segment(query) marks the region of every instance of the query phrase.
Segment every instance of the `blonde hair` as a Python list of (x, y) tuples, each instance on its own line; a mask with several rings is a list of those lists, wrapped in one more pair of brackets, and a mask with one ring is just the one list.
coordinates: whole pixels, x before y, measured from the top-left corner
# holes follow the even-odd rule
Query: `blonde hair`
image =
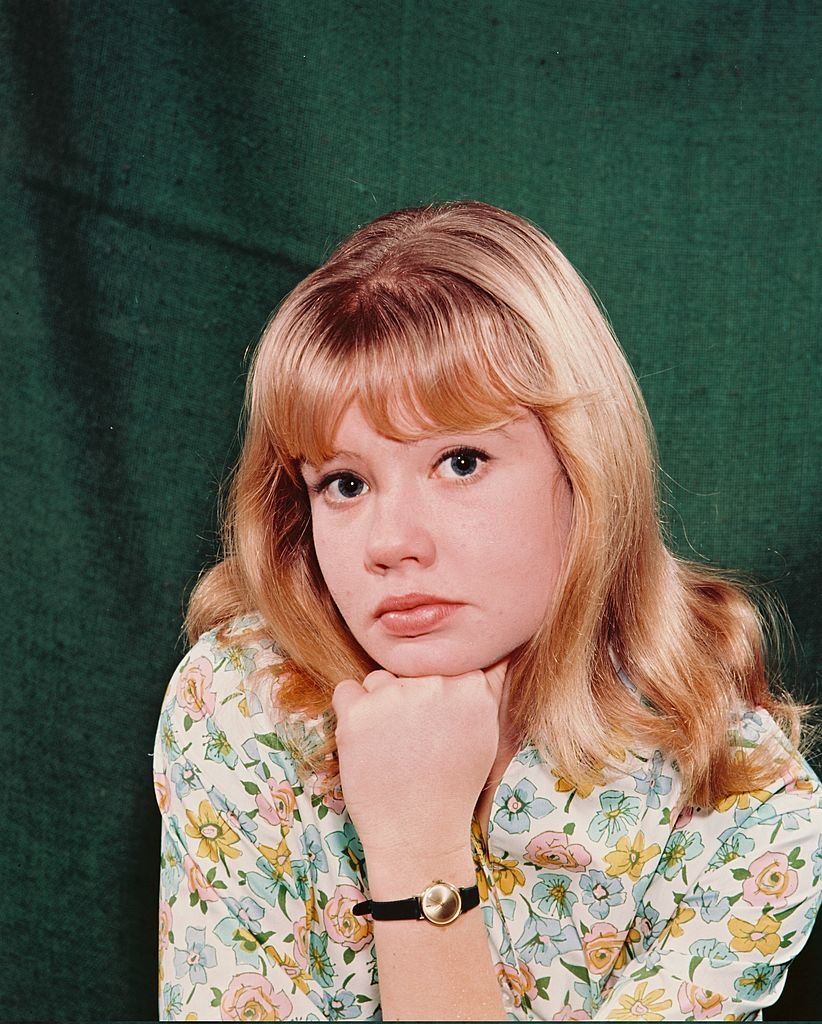
[[(681, 771), (684, 801), (703, 807), (770, 782), (785, 768), (784, 750), (762, 744), (744, 757), (729, 744), (728, 728), (740, 706), (767, 710), (794, 745), (801, 742), (803, 720), (815, 706), (797, 703), (780, 683), (780, 622), (791, 629), (781, 605), (739, 576), (678, 557), (667, 548), (659, 513), (655, 434), (638, 384), (604, 314), (574, 268), (550, 238), (528, 220), (483, 202), (457, 201), (395, 211), (359, 228), (284, 298), (264, 328), (247, 378), (244, 445), (221, 510), (223, 557), (200, 577), (191, 596), (184, 627), (191, 644), (208, 629), (226, 629), (235, 618), (255, 611), (261, 618), (260, 636), (276, 643), (284, 660), (265, 669), (272, 715), (325, 721), (324, 741), (300, 759), (301, 773), (337, 770), (331, 697), (335, 683), (379, 668), (351, 636), (324, 583), (310, 539), (310, 507), (298, 463), (328, 459), (338, 424), (354, 395), (377, 430), (398, 441), (428, 434), (499, 427), (522, 405), (538, 416), (572, 487), (573, 511), (566, 553), (549, 614), (539, 631), (510, 657), (510, 718), (515, 731), (558, 765), (564, 777), (581, 786), (602, 779), (602, 768), (619, 773), (620, 748), (631, 741), (667, 751)], [(400, 430), (392, 416), (400, 406), (412, 410), (420, 431)], [(634, 694), (619, 680), (609, 649), (639, 691)]]

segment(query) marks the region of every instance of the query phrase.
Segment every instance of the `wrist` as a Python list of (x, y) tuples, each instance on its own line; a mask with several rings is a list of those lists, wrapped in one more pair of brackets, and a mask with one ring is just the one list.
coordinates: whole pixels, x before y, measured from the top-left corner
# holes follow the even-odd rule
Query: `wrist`
[(365, 864), (371, 900), (390, 901), (404, 899), (420, 893), (436, 879), (449, 882), (458, 888), (474, 885), (476, 881), (476, 870), (469, 842), (463, 847), (442, 852), (425, 851), (416, 856), (406, 851), (390, 853), (386, 851), (366, 851)]

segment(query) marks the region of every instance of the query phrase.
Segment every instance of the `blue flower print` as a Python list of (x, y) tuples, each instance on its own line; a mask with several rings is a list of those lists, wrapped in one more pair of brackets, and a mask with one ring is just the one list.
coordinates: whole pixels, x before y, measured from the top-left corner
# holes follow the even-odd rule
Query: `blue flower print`
[(322, 1019), (332, 1021), (353, 1019), (362, 1015), (362, 1008), (357, 1004), (355, 993), (343, 988), (333, 993), (326, 991), (322, 993), (322, 1004), (320, 1008), (322, 1012)]
[(238, 762), (238, 755), (229, 744), (225, 732), (214, 723), (213, 718), (208, 717), (206, 723), (209, 736), (206, 744), (205, 759), (223, 763), (231, 769), (235, 768)]
[(641, 900), (637, 905), (637, 910), (634, 925), (640, 933), (644, 950), (649, 949), (666, 928), (668, 922), (660, 918), (659, 910)]
[(294, 877), (294, 864), (287, 855), (281, 860), (278, 856), (274, 862), (261, 854), (256, 861), (256, 866), (260, 872), (250, 871), (246, 874), (246, 883), (253, 893), (268, 903), (273, 907), (282, 909), (286, 894), (301, 898)]
[(595, 814), (586, 831), (591, 839), (598, 841), (605, 835), (607, 846), (615, 846), (621, 836), (626, 834), (629, 826), (637, 822), (641, 805), (638, 799), (619, 790), (606, 790), (599, 798), (600, 810)]
[(167, 981), (163, 987), (163, 1002), (165, 1019), (171, 1021), (175, 1021), (182, 1008), (182, 986), (178, 984), (173, 985)]
[(525, 766), (530, 767), (542, 764), (542, 759), (538, 751), (534, 745), (525, 741), (521, 749), (515, 757), (516, 762)]
[(532, 898), (545, 913), (557, 912), (558, 917), (570, 916), (571, 909), (578, 899), (577, 895), (571, 891), (571, 880), (566, 876), (558, 874), (541, 873), (537, 876), (540, 880), (533, 886)]
[(574, 983), (574, 991), (583, 999), (581, 1009), (588, 1019), (592, 1019), (595, 1009), (593, 1000), (594, 992), (594, 988), (582, 981), (578, 981)]
[(337, 973), (328, 951), (329, 934), (325, 932), (320, 934), (312, 930), (308, 935), (308, 965), (311, 976), (324, 988), (330, 987)]
[(663, 773), (663, 756), (661, 750), (655, 750), (651, 765), (640, 771), (631, 773), (635, 781), (637, 793), (647, 794), (647, 807), (657, 809), (661, 807), (660, 797), (670, 793), (672, 785), (672, 777)]
[(749, 709), (740, 718), (737, 724), (737, 729), (738, 745), (743, 746), (755, 746), (758, 742), (765, 728), (765, 722), (761, 715), (755, 711)]
[(172, 724), (170, 708), (166, 708), (161, 714), (159, 720), (157, 735), (159, 739), (164, 757), (169, 763), (173, 761), (180, 756), (181, 750), (177, 741)]
[(722, 967), (739, 959), (736, 953), (731, 950), (727, 944), (714, 938), (703, 938), (693, 942), (689, 949), (691, 956), (700, 960), (707, 959), (712, 968)]
[(658, 865), (657, 870), (661, 870), (665, 878), (669, 881), (680, 874), (687, 885), (687, 876), (685, 866), (686, 861), (693, 859), (703, 852), (704, 846), (699, 832), (693, 832), (689, 833), (683, 830), (675, 830), (670, 836), (661, 855)]
[(811, 930), (822, 905), (822, 890), (820, 890), (814, 902), (811, 903), (805, 912), (804, 917), (807, 922), (799, 932), (803, 935)]
[(195, 769), (187, 759), (182, 759), (177, 761), (172, 765), (170, 778), (175, 787), (176, 794), (179, 798), (184, 800), (192, 791), (204, 788), (200, 779)]
[(815, 885), (820, 878), (822, 878), (822, 835), (820, 835), (816, 849), (813, 853), (811, 859), (813, 866), (813, 884)]
[(760, 805), (757, 809), (745, 817), (745, 827), (761, 823), (774, 825), (770, 838), (770, 842), (774, 841), (780, 829), (795, 830), (800, 827), (800, 820), (810, 821), (810, 807), (778, 813), (771, 804), (766, 802)]
[(592, 915), (600, 920), (604, 920), (608, 915), (611, 907), (616, 906), (624, 902), (626, 897), (623, 885), (619, 878), (610, 878), (603, 872), (597, 869), (593, 869), (580, 877), (579, 884), (583, 894), (583, 902), (588, 905)]
[(519, 834), (529, 830), (531, 819), (541, 818), (551, 813), (556, 808), (549, 800), (541, 797), (534, 797), (536, 787), (531, 780), (523, 779), (512, 789), (508, 783), (501, 783), (496, 801), (500, 808), (494, 815), (493, 822), (509, 834)]
[[(253, 736), (244, 741), (241, 748), (249, 762), (256, 764), (260, 761), (261, 756), (259, 750), (259, 746), (256, 737)], [(251, 766), (246, 764), (245, 767)]]
[[(291, 754), (284, 750), (276, 749), (269, 752), (269, 758), (277, 767), (276, 777), (279, 777), (284, 771), (287, 780), (293, 789), (299, 786), (299, 781), (295, 761)], [(270, 776), (270, 771), (264, 762), (257, 767), (258, 774), (262, 773), (262, 776), (266, 782)]]
[(163, 893), (168, 894), (176, 893), (184, 873), (183, 862), (183, 857), (180, 853), (177, 844), (171, 836), (167, 828), (163, 828), (161, 838), (161, 885)]
[(519, 938), (515, 944), (516, 950), (522, 960), (529, 963), (534, 962), (544, 966), (548, 965), (560, 954), (581, 949), (581, 941), (574, 925), (569, 923), (563, 927), (556, 919), (539, 916), (529, 910), (528, 919)]
[(707, 868), (712, 869), (728, 863), (752, 851), (755, 845), (754, 839), (735, 826), (731, 826), (718, 835), (719, 847), (708, 862)]
[(205, 943), (205, 929), (192, 926), (188, 926), (186, 930), (186, 949), (175, 948), (174, 955), (174, 962), (175, 972), (178, 979), (187, 974), (190, 982), (194, 984), (202, 984), (206, 982), (206, 969), (216, 965), (216, 952), (215, 947)]
[(313, 824), (307, 826), (299, 839), (311, 882), (314, 886), (318, 881), (319, 873), (325, 874), (329, 871), (328, 862), (323, 846), (321, 835), (317, 827)]
[(214, 928), (214, 932), (223, 944), (233, 949), (236, 964), (257, 965), (261, 954), (261, 944), (256, 937), (261, 931), (257, 924), (264, 916), (264, 908), (251, 897), (246, 897), (241, 901), (226, 896), (224, 900), (229, 915), (219, 921)]
[(299, 752), (303, 756), (309, 755), (323, 743), (323, 737), (318, 729), (299, 719), (286, 719), (280, 723), (278, 727), (286, 746)]
[(255, 670), (255, 660), (252, 650), (239, 644), (233, 644), (222, 647), (217, 653), (214, 671), (219, 671), (223, 666), (224, 662), (228, 663), (232, 670), (239, 672), (244, 676), (248, 675)]
[[(503, 919), (506, 923), (501, 927), (500, 956), (501, 960), (516, 967), (516, 955), (513, 951), (509, 935), (509, 927), (505, 926), (512, 924), (508, 909), (512, 901), (501, 899), (500, 903), (503, 908)], [(490, 930), (496, 928), (495, 919), (499, 917), (497, 909), (491, 904), (482, 906), (483, 916), (486, 927)]]
[(365, 873), (364, 852), (361, 841), (351, 821), (345, 821), (342, 830), (331, 832), (327, 835), (326, 842), (330, 853), (339, 859), (339, 873), (349, 879), (356, 885), (361, 885)]
[(241, 810), (237, 805), (230, 802), (213, 786), (207, 794), (215, 810), (225, 816), (233, 829), (254, 844), (259, 826), (246, 811)]
[(735, 980), (734, 987), (738, 996), (744, 999), (754, 999), (761, 994), (770, 991), (778, 979), (776, 967), (765, 962), (758, 962), (746, 968), (742, 973), (740, 977)]
[(718, 921), (725, 917), (728, 913), (731, 905), (727, 897), (721, 897), (718, 891), (710, 888), (704, 889), (697, 883), (693, 886), (693, 891), (683, 898), (682, 902), (698, 909), (703, 920), (710, 923)]

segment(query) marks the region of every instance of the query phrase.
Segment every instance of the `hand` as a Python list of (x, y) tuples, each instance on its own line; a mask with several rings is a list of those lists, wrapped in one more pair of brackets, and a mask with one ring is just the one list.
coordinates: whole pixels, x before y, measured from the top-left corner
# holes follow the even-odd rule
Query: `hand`
[(347, 808), (365, 850), (383, 854), (413, 848), (449, 852), (467, 845), (473, 811), (496, 757), (499, 739), (499, 710), (508, 662), (507, 656), (486, 669), (453, 676), (398, 677), (383, 669), (369, 673), (361, 683), (346, 678), (337, 684), (331, 702), (337, 718), (336, 736), (342, 789)]

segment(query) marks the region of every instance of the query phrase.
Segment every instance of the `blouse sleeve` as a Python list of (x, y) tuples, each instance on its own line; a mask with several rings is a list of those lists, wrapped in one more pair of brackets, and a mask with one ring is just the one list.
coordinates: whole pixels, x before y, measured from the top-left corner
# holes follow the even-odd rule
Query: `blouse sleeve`
[(705, 810), (695, 809), (679, 817), (644, 892), (635, 892), (638, 908), (631, 939), (642, 943), (642, 952), (602, 989), (604, 997), (593, 1020), (649, 1020), (762, 1019), (762, 1009), (776, 1001), (784, 986), (789, 965), (806, 943), (820, 905), (822, 865), (822, 803), (819, 779), (797, 753), (796, 773), (773, 784), (769, 789), (737, 796)]
[[(310, 969), (306, 945), (314, 906), (310, 875), (275, 801), (293, 810), (288, 820), (294, 826), (293, 799), (286, 756), (282, 757), (283, 779), (259, 778), (259, 769), (270, 775), (269, 762), (260, 761), (256, 737), (242, 709), (241, 671), (205, 635), (198, 641), (176, 669), (168, 685), (157, 730), (153, 759), (155, 789), (161, 816), (161, 869), (159, 911), (159, 1020), (327, 1019), (325, 1001)], [(273, 733), (266, 738), (276, 749)], [(223, 674), (234, 673), (227, 685)]]

